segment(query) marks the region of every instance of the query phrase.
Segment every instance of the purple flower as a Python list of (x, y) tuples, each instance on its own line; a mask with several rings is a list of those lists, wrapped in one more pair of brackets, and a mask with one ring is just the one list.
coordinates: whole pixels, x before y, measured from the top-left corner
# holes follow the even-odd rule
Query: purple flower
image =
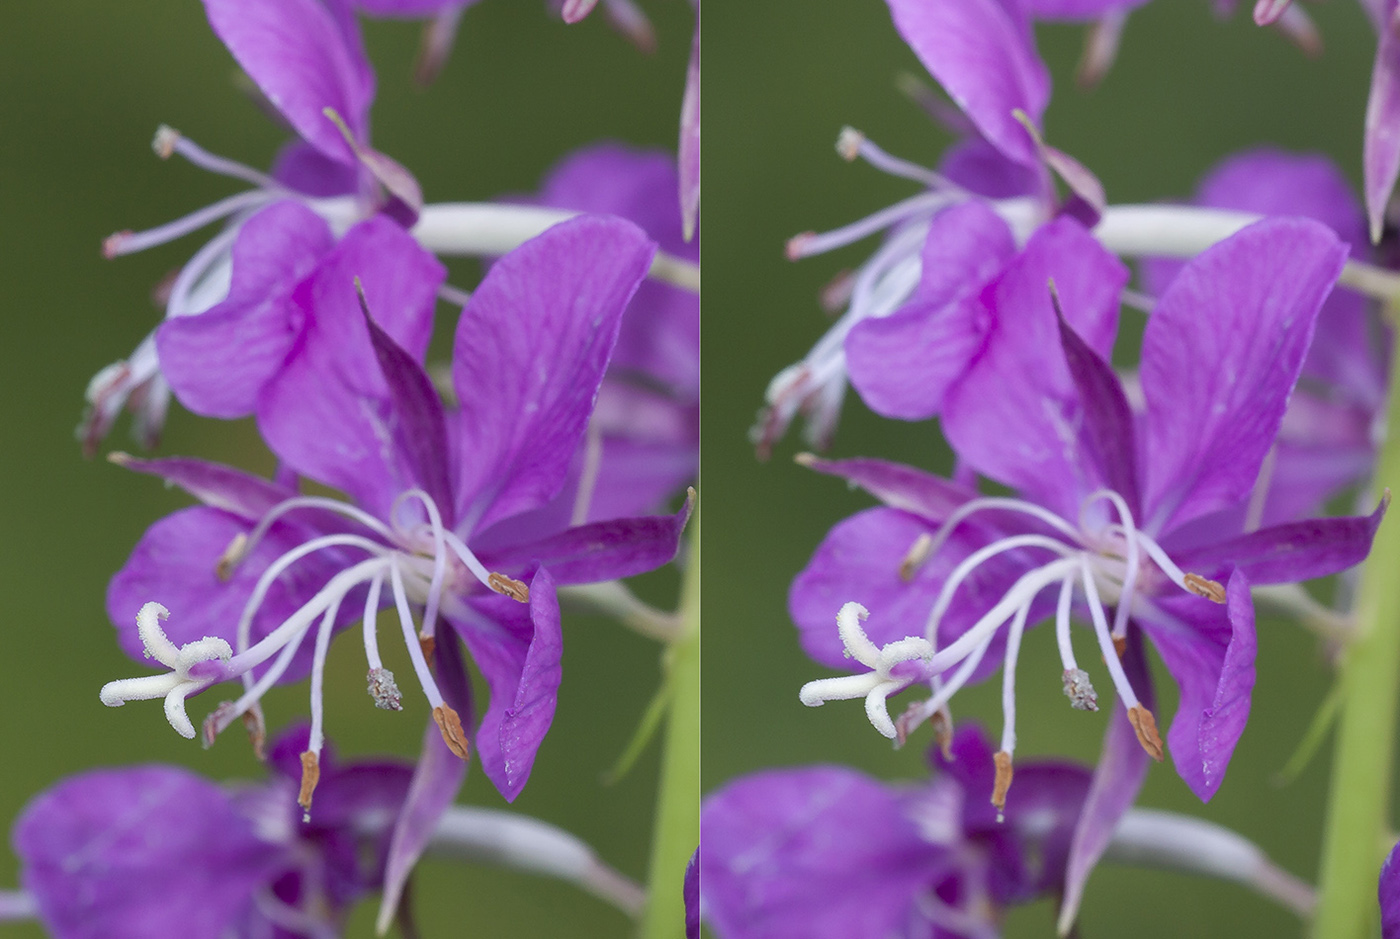
[[(400, 707), (399, 688), (379, 660), (374, 616), (382, 604), (394, 605), (417, 676), (448, 748), (464, 760), (468, 743), (451, 694), (463, 695), (464, 674), (441, 688), (428, 666), (439, 615), (462, 637), (491, 689), (491, 703), (474, 738), (485, 772), (509, 799), (522, 789), (554, 712), (562, 646), (555, 586), (615, 579), (655, 568), (673, 557), (689, 505), (674, 516), (627, 518), (550, 530), (517, 521), (556, 496), (583, 435), (626, 305), (649, 266), (655, 247), (637, 227), (617, 219), (582, 217), (559, 225), (498, 261), (475, 291), (458, 324), (451, 372), (458, 409), (446, 411), (419, 362), (427, 337), (405, 349), (391, 334), (392, 323), (412, 323), (412, 280), (393, 289), (398, 258), (393, 251), (358, 256), (373, 315), (377, 279), (388, 303), (382, 327), (360, 310), (342, 258), (335, 277), (312, 276), (292, 291), (300, 332), (271, 378), (244, 366), (239, 337), (255, 348), (264, 342), (264, 330), (230, 330), (221, 373), (211, 361), (206, 385), (259, 389), (254, 397), (261, 431), (287, 471), (347, 492), (351, 501), (300, 495), (283, 485), (196, 460), (124, 461), (187, 489), (204, 503), (152, 525), (108, 590), (108, 609), (129, 655), (150, 654), (171, 670), (166, 674), (113, 682), (102, 690), (106, 704), (163, 696), (172, 727), (193, 737), (183, 699), (227, 679), (242, 678), (244, 695), (212, 714), (204, 729), (208, 739), (253, 707), (270, 684), (312, 671), (312, 761), (322, 739), (320, 680), (331, 633), (362, 615), (371, 694), (380, 707)], [(415, 635), (412, 608), (422, 608), (421, 628)], [(443, 651), (456, 643), (437, 641), (441, 677)]]
[(1400, 939), (1400, 862), (1396, 861), (1400, 853), (1400, 845), (1396, 845), (1389, 853), (1381, 868), (1378, 887), (1378, 899), (1381, 910), (1382, 939)]
[[(1245, 528), (1291, 520), (1318, 512), (1327, 499), (1369, 477), (1375, 459), (1377, 427), (1384, 410), (1388, 335), (1364, 297), (1347, 289), (1331, 292), (1320, 312), (1315, 337), (1302, 366), (1299, 384), (1283, 420), (1274, 452), (1265, 463)], [(1348, 246), (1353, 259), (1365, 257), (1365, 218), (1345, 178), (1327, 157), (1260, 149), (1229, 157), (1205, 176), (1193, 201), (1199, 205), (1276, 216), (1302, 216), (1327, 224)], [(1151, 294), (1161, 293), (1180, 269), (1180, 262), (1155, 259), (1144, 265), (1144, 288)]]
[[(996, 937), (1004, 909), (1064, 890), (1075, 825), (1092, 785), (1089, 769), (1065, 762), (1031, 762), (1017, 770), (1017, 791), (999, 822), (991, 805), (1000, 771), (990, 745), (976, 727), (961, 728), (945, 751), (930, 754), (936, 773), (931, 783), (892, 786), (839, 766), (820, 766), (762, 772), (734, 781), (705, 800), (701, 820), (701, 913), (722, 939), (885, 939), (889, 937)], [(1111, 834), (1111, 857), (1125, 862), (1195, 871), (1248, 885), (1305, 916), (1312, 906), (1312, 889), (1275, 866), (1257, 847), (1239, 835), (1200, 820), (1148, 809), (1129, 813)]]
[[(1268, 220), (1251, 226), (1189, 262), (1154, 309), (1144, 334), (1141, 367), (1145, 414), (1135, 416), (1106, 358), (1116, 333), (1117, 289), (1112, 261), (1061, 222), (1042, 231), (981, 295), (994, 311), (976, 352), (941, 404), (944, 433), (968, 468), (1020, 492), (1020, 497), (985, 497), (952, 482), (872, 459), (808, 464), (863, 486), (889, 506), (860, 513), (835, 527), (791, 587), (790, 606), (808, 653), (824, 664), (845, 668), (849, 654), (869, 671), (810, 683), (801, 690), (805, 704), (862, 696), (873, 725), (894, 739), (936, 715), (961, 685), (984, 676), (1003, 658), (1004, 755), (1008, 782), (1015, 741), (1015, 666), (1024, 629), (1053, 613), (1066, 693), (1077, 709), (1097, 710), (1097, 693), (1073, 654), (1071, 613), (1088, 618), (1121, 703), (1076, 847), (1075, 890), (1088, 870), (1078, 863), (1131, 802), (1150, 756), (1163, 758), (1138, 631), (1151, 640), (1182, 693), (1166, 742), (1179, 774), (1202, 800), (1217, 791), (1248, 714), (1256, 651), (1250, 585), (1295, 582), (1340, 571), (1365, 557), (1385, 506), (1369, 517), (1307, 520), (1242, 534), (1231, 522), (1250, 495), (1278, 431), (1322, 304), (1345, 261), (1345, 250), (1329, 230), (1308, 220)], [(933, 695), (893, 720), (885, 699), (916, 683), (928, 683)], [(924, 381), (923, 372), (891, 365), (891, 381)], [(1059, 315), (1045, 286), (1052, 277), (1065, 312)]]
[(304, 823), (296, 801), (299, 751), (305, 747), (307, 732), (303, 727), (282, 737), (269, 754), (274, 778), (261, 785), (225, 789), (183, 769), (156, 765), (94, 771), (69, 779), (33, 800), (16, 822), (13, 845), (23, 864), (22, 885), (37, 905), (37, 914), (55, 939), (122, 939), (163, 935), (213, 939), (230, 935), (321, 935), (338, 929), (350, 907), (381, 880), (387, 845), (385, 821), (398, 812), (407, 791), (412, 767), (397, 762), (361, 762), (341, 766), (329, 755), (322, 761), (316, 820)]

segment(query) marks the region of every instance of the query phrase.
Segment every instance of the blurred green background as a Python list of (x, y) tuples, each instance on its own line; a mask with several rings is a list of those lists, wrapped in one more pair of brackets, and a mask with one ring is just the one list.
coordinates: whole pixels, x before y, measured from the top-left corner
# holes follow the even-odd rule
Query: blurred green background
[[(831, 673), (805, 659), (785, 609), (788, 586), (832, 524), (873, 501), (836, 480), (801, 470), (790, 458), (803, 447), (791, 433), (768, 464), (757, 463), (745, 437), (770, 376), (805, 353), (828, 325), (817, 294), (840, 270), (854, 268), (875, 248), (875, 240), (793, 264), (783, 259), (783, 242), (794, 233), (838, 227), (914, 193), (914, 185), (838, 159), (832, 148), (842, 124), (852, 124), (893, 154), (927, 165), (936, 163), (949, 138), (894, 88), (897, 74), (927, 75), (898, 37), (882, 0), (768, 0), (762, 3), (710, 3), (705, 12), (705, 222), (703, 489), (705, 499), (704, 792), (760, 767), (830, 761), (851, 764), (885, 779), (923, 779), (927, 731), (898, 753), (871, 729), (858, 701), (807, 710), (796, 699), (801, 683)], [(1329, 153), (1353, 181), (1359, 181), (1361, 134), (1374, 37), (1355, 3), (1303, 4), (1321, 27), (1326, 53), (1311, 61), (1275, 32), (1253, 26), (1245, 2), (1235, 19), (1219, 23), (1204, 0), (1157, 0), (1130, 17), (1117, 64), (1098, 88), (1082, 92), (1071, 78), (1084, 35), (1081, 26), (1042, 26), (1036, 32), (1057, 88), (1046, 118), (1047, 139), (1099, 173), (1113, 203), (1187, 197), (1206, 168), (1236, 149), (1262, 144)], [(1192, 813), (1240, 829), (1295, 874), (1314, 878), (1328, 768), (1326, 749), (1291, 786), (1274, 782), (1328, 687), (1329, 674), (1314, 640), (1291, 622), (1262, 619), (1253, 713), (1224, 785), (1209, 806), (1201, 806), (1167, 763), (1152, 769), (1140, 804)], [(1104, 866), (1091, 878), (1081, 920), (1082, 936), (1205, 937), (1299, 935), (1295, 917), (1238, 888), (1187, 876)], [(1052, 632), (1037, 629), (1028, 635), (1019, 670), (1018, 763), (1043, 754), (1095, 759), (1107, 715), (1073, 712), (1063, 699)], [(946, 473), (951, 463), (933, 423), (913, 425), (873, 418), (850, 394), (832, 454), (883, 456)], [(1001, 731), (999, 681), (958, 694), (953, 715)], [(1054, 913), (1048, 901), (1009, 914), (1007, 936), (1053, 936)], [(1158, 711), (1163, 725), (1175, 711), (1174, 692), (1165, 692)], [(1139, 313), (1124, 311), (1125, 326), (1142, 322)]]
[[(43, 3), (5, 3), (0, 52), (0, 191), (4, 193), (0, 243), (5, 323), (0, 359), (5, 445), (0, 450), (0, 591), (5, 611), (0, 647), (7, 679), (0, 714), (0, 824), (6, 829), (28, 799), (66, 774), (102, 765), (156, 761), (178, 762), (219, 779), (261, 777), (241, 732), (229, 734), (209, 752), (171, 732), (156, 701), (107, 710), (96, 697), (104, 681), (148, 672), (118, 652), (103, 606), (106, 583), (149, 523), (190, 500), (101, 460), (83, 461), (73, 435), (87, 381), (98, 368), (128, 354), (157, 321), (151, 288), (203, 243), (198, 236), (110, 263), (99, 256), (101, 239), (115, 230), (158, 225), (240, 189), (240, 184), (152, 155), (149, 144), (158, 123), (170, 123), (213, 152), (265, 167), (285, 136), (236, 87), (234, 62), (211, 33), (195, 0)], [(420, 27), (405, 22), (366, 22), (367, 45), (380, 79), (372, 117), (375, 144), (415, 171), (429, 200), (469, 200), (534, 189), (548, 166), (571, 149), (603, 137), (673, 150), (693, 17), (688, 3), (648, 2), (660, 41), (657, 55), (642, 54), (609, 29), (600, 15), (568, 28), (539, 3), (485, 2), (465, 15), (455, 52), (436, 85), (421, 91), (410, 80)], [(656, 774), (655, 748), (623, 783), (604, 787), (600, 778), (621, 753), (658, 680), (658, 647), (604, 620), (567, 619), (567, 667), (555, 725), (517, 807), (578, 832), (623, 872), (641, 880), (646, 874)], [(631, 932), (625, 916), (570, 887), (510, 872), (431, 862), (418, 874), (416, 898), (421, 935), (622, 936)], [(333, 644), (328, 672), (328, 733), (342, 756), (416, 753), (428, 711), (406, 693), (407, 713), (376, 712), (365, 695), (363, 655), (353, 641)], [(267, 472), (272, 464), (251, 426), (196, 419), (175, 407), (160, 452), (203, 456)], [(267, 714), (272, 727), (307, 713), (305, 682), (273, 693)], [(666, 571), (639, 589), (662, 606), (674, 604), (678, 577)], [(503, 802), (474, 767), (461, 798), (475, 805)], [(348, 934), (371, 936), (374, 904), (362, 905)], [(473, 262), (452, 264), (451, 283), (470, 288), (478, 272)], [(0, 849), (0, 887), (16, 884), (17, 860)], [(109, 440), (110, 449), (133, 449), (124, 419)], [(219, 698), (206, 695), (190, 705), (196, 722)], [(406, 666), (406, 655), (385, 641), (389, 668)], [(37, 926), (0, 926), (5, 935), (40, 936)]]

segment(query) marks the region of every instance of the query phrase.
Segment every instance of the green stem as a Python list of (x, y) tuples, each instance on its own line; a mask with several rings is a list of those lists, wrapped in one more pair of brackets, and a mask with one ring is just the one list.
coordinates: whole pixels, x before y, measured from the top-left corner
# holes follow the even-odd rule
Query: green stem
[(664, 752), (648, 882), (648, 900), (640, 935), (646, 939), (668, 939), (683, 936), (685, 919), (682, 887), (685, 868), (699, 843), (700, 693), (700, 530), (698, 511), (690, 520), (691, 551), (682, 591), (682, 627), (666, 653), (667, 680), (672, 683), (672, 697)]
[[(1400, 686), (1400, 583), (1395, 576), (1400, 567), (1400, 525), (1393, 519), (1381, 525), (1362, 572), (1355, 613), (1355, 633), (1344, 658), (1340, 677), (1345, 695), (1333, 767), (1319, 887), (1319, 901), (1313, 928), (1314, 939), (1370, 939), (1377, 932), (1377, 882), (1389, 823), (1397, 696)], [(1378, 488), (1400, 481), (1400, 382), (1392, 381), (1386, 422), (1389, 432), (1378, 461), (1375, 481)], [(1400, 376), (1400, 346), (1397, 342), (1391, 367), (1392, 378)]]

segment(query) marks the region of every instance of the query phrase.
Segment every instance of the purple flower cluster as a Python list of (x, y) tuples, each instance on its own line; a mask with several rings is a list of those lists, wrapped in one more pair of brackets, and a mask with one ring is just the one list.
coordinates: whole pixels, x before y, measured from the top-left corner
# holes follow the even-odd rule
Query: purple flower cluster
[[(1232, 158), (1210, 173), (1193, 205), (1113, 206), (1090, 169), (1047, 143), (1042, 131), (1051, 80), (1034, 47), (1033, 19), (1097, 19), (1117, 30), (1133, 4), (888, 0), (896, 29), (957, 107), (931, 100), (930, 109), (961, 135), (936, 171), (896, 158), (848, 127), (837, 151), (924, 186), (916, 195), (841, 230), (795, 236), (788, 257), (808, 257), (883, 231), (885, 240), (857, 271), (829, 293), (846, 311), (803, 360), (774, 377), (752, 438), (763, 456), (802, 412), (811, 444), (830, 445), (848, 385), (874, 413), (907, 422), (936, 418), (957, 463), (951, 479), (879, 459), (798, 458), (798, 463), (863, 489), (882, 503), (835, 524), (790, 588), (789, 610), (811, 659), (849, 674), (810, 681), (799, 690), (804, 705), (860, 698), (871, 726), (900, 746), (927, 722), (955, 757), (940, 761), (962, 784), (938, 783), (940, 803), (978, 806), (963, 819), (835, 766), (767, 773), (734, 782), (709, 798), (702, 823), (701, 909), (724, 937), (839, 935), (996, 935), (996, 910), (1046, 891), (1060, 897), (1060, 934), (1072, 929), (1090, 871), (1124, 830), (1151, 763), (1170, 755), (1178, 774), (1203, 802), (1219, 791), (1249, 715), (1256, 672), (1255, 598), (1312, 614), (1321, 607), (1296, 584), (1344, 571), (1367, 558), (1389, 497), (1351, 517), (1315, 517), (1332, 498), (1370, 480), (1387, 389), (1387, 336), (1366, 296), (1370, 266), (1361, 207), (1328, 161), (1262, 149)], [(1018, 657), (1027, 630), (1051, 619), (1070, 708), (1108, 712), (1102, 757), (1092, 771), (1066, 767), (1052, 807), (1046, 804), (1044, 766), (1015, 767)], [(1000, 665), (1003, 730), (996, 750), (952, 733), (949, 702), (961, 687), (993, 676)], [(1147, 650), (1153, 649), (1178, 688), (1178, 708), (1161, 734)], [(1121, 306), (1147, 313), (1140, 349), (1126, 349), (1118, 334)], [(1255, 18), (1297, 27), (1301, 13), (1276, 3)], [(927, 695), (892, 712), (889, 700), (914, 687)], [(1122, 257), (1143, 259), (1138, 290)], [(1021, 868), (1031, 853), (1042, 863), (1028, 880)]]
[[(267, 754), (274, 782), (230, 790), (176, 768), (153, 766), (96, 772), (69, 780), (37, 798), (15, 827), (25, 893), (14, 909), (39, 916), (55, 936), (335, 936), (352, 903), (382, 889), (381, 932), (388, 927), (416, 859), (434, 843), (569, 878), (637, 915), (643, 894), (569, 835), (523, 816), (451, 810), (472, 753), (507, 802), (524, 788), (555, 713), (563, 669), (561, 591), (600, 583), (629, 598), (619, 581), (675, 559), (693, 504), (698, 461), (698, 245), (693, 241), (695, 172), (667, 155), (602, 143), (563, 159), (528, 202), (427, 205), (411, 172), (370, 144), (369, 113), (376, 85), (355, 15), (428, 16), (447, 38), (468, 2), (354, 4), (340, 0), (207, 0), (208, 22), (272, 110), (296, 134), (266, 174), (210, 153), (166, 127), (154, 147), (254, 187), (158, 229), (108, 238), (109, 257), (146, 248), (222, 220), (226, 225), (193, 256), (169, 287), (165, 320), (130, 358), (94, 378), (80, 439), (95, 450), (124, 405), (136, 410), (138, 434), (154, 445), (171, 395), (194, 415), (252, 419), (279, 467), (272, 479), (197, 458), (111, 456), (115, 463), (185, 490), (197, 503), (153, 523), (108, 585), (107, 606), (121, 648), (163, 671), (110, 682), (100, 690), (104, 705), (163, 698), (165, 718), (182, 737), (196, 737), (188, 699), (229, 680), (242, 686), (202, 721), (205, 746), (236, 721), (248, 727), (260, 758), (266, 733), (260, 701), (273, 687), (309, 678), (310, 726), (279, 735)], [(332, 637), (358, 622), (371, 703), (386, 710), (412, 709), (421, 695), (431, 714), (418, 763), (338, 763), (330, 756), (323, 690)], [(439, 254), (487, 257), (485, 274), (470, 293), (448, 286)], [(381, 658), (379, 626), (387, 613), (415, 672), (404, 688)], [(645, 34), (645, 17), (627, 0), (610, 0), (609, 14)], [(451, 329), (451, 360), (439, 367), (428, 358), (433, 335)], [(468, 659), (484, 680), (490, 701), (478, 717), (468, 679)], [(461, 312), (443, 325), (442, 304)]]

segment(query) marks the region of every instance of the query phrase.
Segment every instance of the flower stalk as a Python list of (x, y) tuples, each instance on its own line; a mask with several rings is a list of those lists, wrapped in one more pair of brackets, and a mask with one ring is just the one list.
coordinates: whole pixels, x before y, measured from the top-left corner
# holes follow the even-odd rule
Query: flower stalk
[[(1376, 932), (1376, 886), (1380, 864), (1389, 846), (1384, 839), (1389, 828), (1397, 696), (1400, 692), (1400, 591), (1394, 583), (1394, 571), (1400, 564), (1400, 526), (1381, 525), (1362, 571), (1355, 614), (1355, 633), (1345, 653), (1339, 678), (1345, 691), (1334, 760), (1319, 881), (1319, 901), (1312, 934), (1319, 939), (1367, 939)], [(1378, 490), (1400, 478), (1400, 434), (1390, 433), (1381, 449), (1374, 482)], [(1400, 385), (1392, 380), (1387, 408), (1388, 428), (1400, 427)], [(1392, 352), (1391, 375), (1400, 374), (1400, 348)]]
[(690, 550), (682, 591), (682, 627), (665, 654), (666, 681), (672, 685), (670, 710), (662, 760), (661, 777), (648, 878), (648, 900), (640, 935), (646, 939), (664, 939), (684, 936), (685, 914), (682, 886), (686, 867), (699, 842), (700, 700), (700, 528), (698, 512), (690, 521)]

